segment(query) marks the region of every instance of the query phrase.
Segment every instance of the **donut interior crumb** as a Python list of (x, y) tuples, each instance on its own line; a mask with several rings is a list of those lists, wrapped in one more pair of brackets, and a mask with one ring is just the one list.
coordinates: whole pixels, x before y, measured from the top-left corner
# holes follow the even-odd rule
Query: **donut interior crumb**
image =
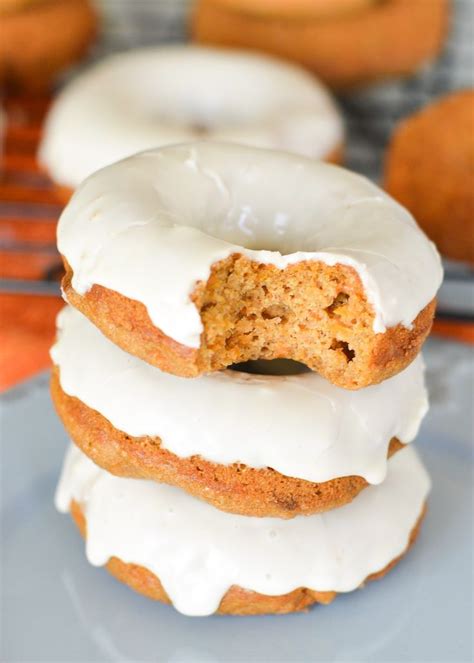
[(206, 286), (197, 288), (194, 300), (199, 309), (204, 327), (202, 343), (202, 365), (208, 370), (216, 370), (221, 366), (259, 359), (290, 358), (320, 372), (336, 383), (343, 381), (354, 387), (358, 387), (361, 368), (367, 364), (370, 348), (367, 340), (373, 337), (374, 311), (367, 301), (358, 275), (352, 268), (339, 265), (333, 267), (314, 261), (301, 262), (281, 270), (272, 265), (255, 263), (237, 254), (215, 265)]

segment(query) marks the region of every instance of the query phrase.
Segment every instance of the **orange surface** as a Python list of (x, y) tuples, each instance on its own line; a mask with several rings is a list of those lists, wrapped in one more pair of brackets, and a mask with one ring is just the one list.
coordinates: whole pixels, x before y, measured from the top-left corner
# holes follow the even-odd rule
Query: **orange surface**
[(4, 138), (4, 151), (0, 165), (0, 278), (27, 280), (54, 280), (57, 276), (61, 262), (55, 247), (56, 223), (62, 208), (53, 183), (38, 166), (36, 159), (38, 144), (41, 134), (42, 121), (49, 104), (48, 98), (12, 98), (5, 101), (7, 115), (6, 132)]
[(474, 322), (469, 322), (450, 320), (436, 319), (433, 326), (433, 334), (457, 341), (474, 344)]
[(12, 215), (5, 218), (0, 217), (0, 245), (15, 241), (22, 243), (32, 243), (36, 246), (50, 246), (55, 244), (56, 240), (56, 218), (34, 219), (26, 219), (19, 216)]
[(54, 338), (55, 328), (55, 318), (63, 303), (59, 297), (1, 293), (0, 298), (0, 389), (4, 390), (31, 376), (50, 365), (50, 361), (48, 352)]
[[(7, 113), (7, 127), (0, 166), (0, 278), (26, 280), (58, 280), (60, 273), (60, 259), (55, 248), (56, 222), (62, 207), (55, 194), (54, 186), (47, 176), (39, 170), (36, 160), (37, 143), (41, 134), (41, 124), (49, 102), (43, 98), (7, 99), (5, 105)], [(46, 368), (50, 363), (48, 351), (54, 337), (56, 315), (62, 304), (60, 297), (26, 294), (0, 293), (0, 390), (6, 389)]]

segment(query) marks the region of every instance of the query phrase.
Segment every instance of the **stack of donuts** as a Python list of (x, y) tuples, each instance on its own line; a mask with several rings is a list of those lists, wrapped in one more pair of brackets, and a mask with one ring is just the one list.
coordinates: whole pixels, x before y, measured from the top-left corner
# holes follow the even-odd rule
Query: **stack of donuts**
[(66, 269), (62, 290), (69, 305), (59, 314), (57, 339), (53, 349), (52, 395), (57, 411), (74, 443), (68, 452), (56, 496), (57, 508), (70, 513), (87, 541), (87, 557), (93, 565), (105, 565), (113, 575), (145, 596), (170, 603), (187, 615), (285, 613), (332, 601), (337, 593), (348, 592), (385, 573), (404, 555), (416, 537), (425, 509), (430, 479), (411, 445), (428, 407), (420, 349), (431, 327), (435, 295), (442, 277), (439, 255), (407, 211), (367, 180), (341, 168), (289, 153), (222, 143), (195, 142), (143, 152), (106, 167), (84, 181), (72, 198), (59, 221), (58, 244)]

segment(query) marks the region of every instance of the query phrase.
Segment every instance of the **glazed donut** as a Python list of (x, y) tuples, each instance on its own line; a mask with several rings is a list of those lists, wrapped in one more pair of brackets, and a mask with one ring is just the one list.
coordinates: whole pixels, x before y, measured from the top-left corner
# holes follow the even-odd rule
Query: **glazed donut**
[(2, 0), (0, 7), (0, 86), (9, 90), (26, 90), (35, 92), (42, 91), (52, 85), (59, 75), (83, 56), (97, 33), (97, 16), (89, 0), (46, 0), (8, 1)]
[(474, 89), (459, 91), (446, 96), (404, 120), (396, 130), (389, 146), (386, 163), (385, 184), (387, 190), (413, 213), (423, 229), (446, 257), (474, 264)]
[(290, 151), (314, 158), (338, 161), (341, 156), (344, 137), (342, 120), (330, 95), (316, 79), (298, 68), (271, 58), (250, 53), (185, 46), (172, 46), (139, 50), (109, 57), (74, 80), (59, 94), (47, 118), (38, 158), (57, 185), (66, 188), (66, 195), (78, 186), (83, 179), (100, 168), (141, 150), (201, 138), (234, 142)]
[(58, 339), (51, 352), (55, 367), (52, 380), (52, 396), (57, 411), (73, 441), (100, 466), (116, 475), (156, 480), (176, 485), (224, 510), (245, 515), (285, 518), (328, 510), (349, 502), (369, 483), (380, 484), (386, 477), (387, 456), (413, 440), (428, 409), (421, 356), (398, 375), (378, 385), (354, 392), (335, 387), (313, 372), (289, 376), (255, 375), (229, 370), (191, 380), (167, 374), (126, 353), (110, 342), (81, 313), (66, 307), (58, 317)]
[[(448, 0), (367, 0), (306, 2), (297, 2), (294, 10), (293, 3), (281, 0), (278, 4), (259, 1), (255, 3), (245, 0), (199, 0), (194, 14), (192, 27), (194, 38), (200, 42), (225, 46), (249, 48), (274, 54), (299, 63), (313, 71), (331, 87), (343, 88), (391, 76), (411, 73), (436, 56), (441, 47), (447, 26)], [(310, 13), (310, 4), (315, 13)]]
[(175, 488), (153, 482), (116, 478), (96, 466), (75, 447), (70, 447), (56, 495), (56, 505), (61, 512), (71, 511), (80, 528), (87, 537), (87, 557), (93, 565), (107, 565), (112, 573), (135, 589), (152, 598), (172, 603), (177, 610), (188, 615), (208, 615), (217, 611), (232, 614), (284, 613), (303, 609), (314, 602), (329, 603), (337, 593), (355, 590), (368, 579), (382, 575), (402, 556), (416, 536), (430, 484), (429, 477), (413, 449), (407, 447), (391, 460), (388, 477), (384, 483), (366, 490), (352, 503), (328, 513), (286, 520), (249, 518), (221, 512)]
[(434, 297), (443, 276), (439, 256), (407, 211), (364, 178), (334, 166), (288, 154), (234, 145), (195, 143), (145, 152), (99, 171), (84, 182), (62, 214), (58, 228), (58, 246), (67, 267), (63, 288), (66, 299), (94, 322), (104, 334), (127, 351), (168, 372), (187, 377), (219, 370), (234, 363), (255, 359), (290, 358), (304, 363), (338, 386), (355, 389), (382, 381), (406, 367), (416, 356), (430, 329), (434, 310)]

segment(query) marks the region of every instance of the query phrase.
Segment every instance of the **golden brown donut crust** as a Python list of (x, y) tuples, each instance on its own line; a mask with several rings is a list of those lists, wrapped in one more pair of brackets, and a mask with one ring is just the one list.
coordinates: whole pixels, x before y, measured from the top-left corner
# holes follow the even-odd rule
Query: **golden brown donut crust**
[[(223, 597), (217, 612), (221, 614), (239, 615), (280, 614), (303, 611), (315, 603), (328, 604), (333, 601), (337, 594), (336, 592), (319, 592), (302, 587), (284, 595), (270, 596), (247, 590), (237, 586), (232, 586)], [(144, 596), (169, 604), (172, 604), (158, 577), (145, 568), (134, 564), (128, 564), (113, 556), (106, 565), (107, 570), (117, 579)], [(404, 552), (380, 571), (369, 576), (366, 581), (381, 579), (399, 562), (416, 540), (426, 511), (426, 504), (417, 522), (411, 532), (407, 546)], [(71, 515), (83, 537), (86, 537), (86, 521), (80, 506), (77, 502), (72, 501), (70, 507)]]
[(459, 91), (444, 97), (404, 120), (395, 131), (387, 153), (385, 175), (385, 187), (390, 194), (410, 210), (426, 233), (437, 245), (441, 253), (448, 257), (474, 264), (474, 89)]
[(0, 85), (10, 90), (41, 91), (50, 86), (56, 77), (84, 55), (97, 31), (97, 16), (89, 0), (49, 0), (35, 3), (20, 10), (2, 14), (0, 18)]
[(111, 340), (125, 350), (166, 372), (185, 377), (193, 377), (222, 369), (229, 365), (250, 360), (285, 358), (301, 362), (322, 375), (332, 383), (347, 389), (357, 389), (383, 381), (404, 369), (417, 355), (431, 328), (435, 307), (434, 300), (419, 313), (410, 329), (398, 324), (382, 334), (374, 334), (372, 327), (374, 313), (366, 299), (358, 274), (353, 268), (342, 265), (329, 266), (316, 261), (303, 261), (279, 270), (275, 266), (253, 262), (241, 254), (235, 254), (214, 264), (208, 281), (197, 285), (191, 297), (200, 314), (204, 329), (199, 349), (181, 345), (153, 325), (143, 304), (102, 286), (94, 285), (85, 295), (79, 295), (71, 285), (72, 272), (65, 261), (66, 273), (62, 285), (68, 302), (82, 312)]
[[(51, 382), (51, 393), (56, 410), (72, 440), (95, 463), (112, 474), (123, 477), (154, 480), (176, 486), (224, 511), (248, 516), (290, 518), (299, 515), (308, 515), (336, 508), (353, 500), (368, 484), (361, 476), (347, 476), (320, 483), (315, 483), (283, 475), (270, 468), (253, 468), (240, 463), (229, 465), (217, 464), (196, 456), (182, 458), (162, 447), (160, 438), (147, 436), (133, 437), (115, 428), (105, 417), (76, 398), (65, 393), (61, 387), (58, 367), (54, 367)], [(388, 452), (389, 457), (404, 446), (397, 438), (392, 438)]]
[(433, 58), (440, 49), (447, 29), (449, 0), (383, 0), (364, 9), (331, 19), (311, 19), (304, 17), (291, 20), (287, 17), (261, 17), (219, 5), (213, 0), (199, 0), (194, 14), (192, 29), (195, 40), (199, 42), (230, 47), (249, 48), (266, 52), (300, 63), (313, 71), (330, 86), (337, 88), (345, 88), (387, 77), (412, 73), (423, 63)]

